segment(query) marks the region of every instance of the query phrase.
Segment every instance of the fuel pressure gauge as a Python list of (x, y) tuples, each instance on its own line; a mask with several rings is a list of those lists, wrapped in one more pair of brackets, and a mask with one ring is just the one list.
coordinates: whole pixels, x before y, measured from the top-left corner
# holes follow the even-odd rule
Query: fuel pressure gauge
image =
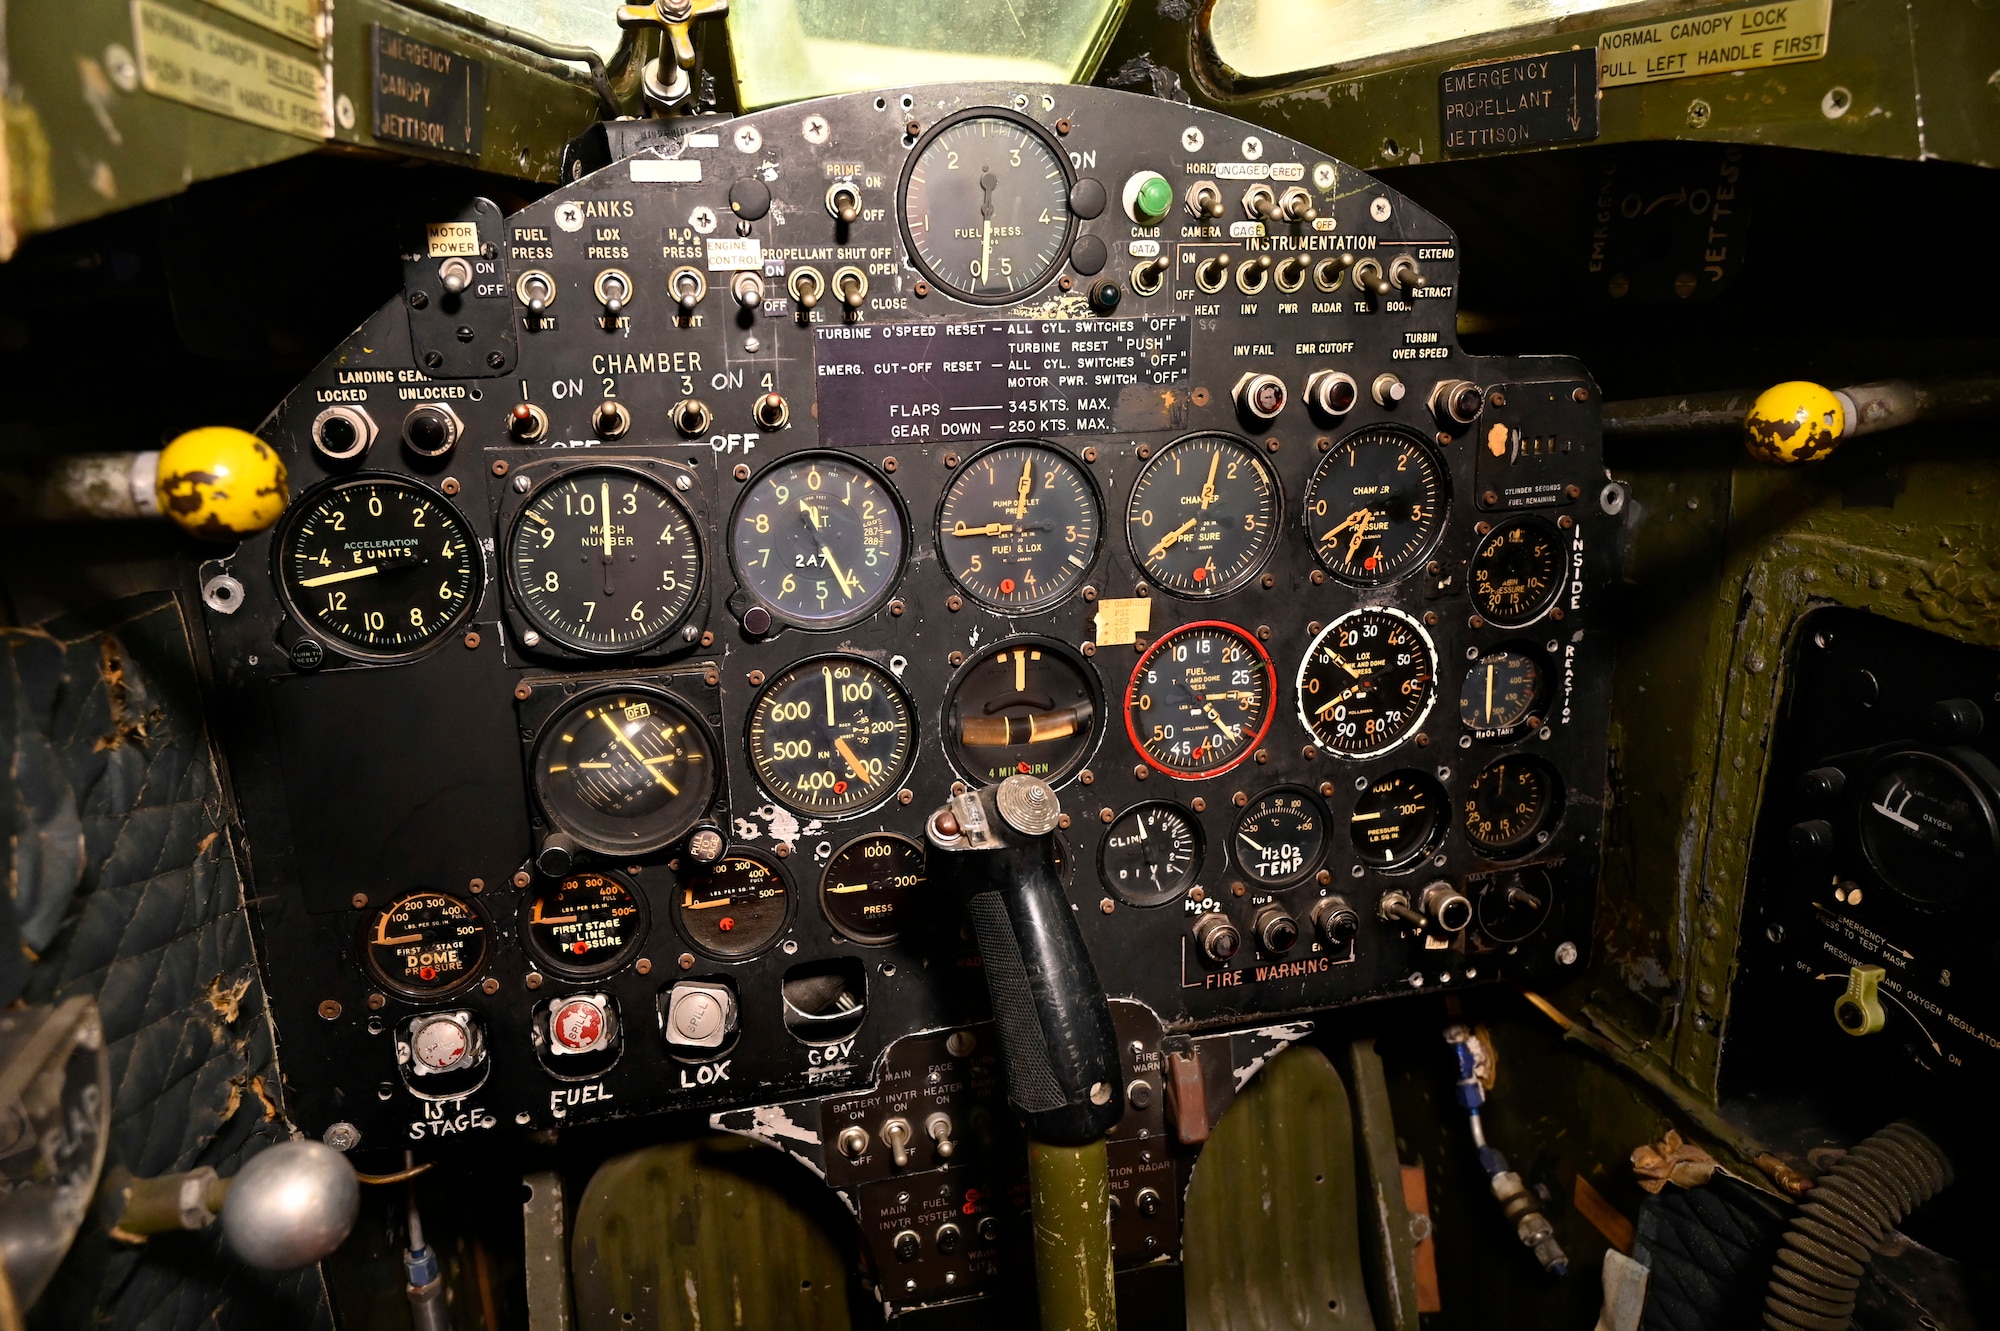
[(901, 189), (903, 226), (913, 261), (939, 289), (972, 303), (991, 304), (1009, 302), (1045, 283), (1061, 263), (1071, 232), (1069, 165), (1066, 154), (1031, 119), (988, 108), (945, 118), (919, 145), (906, 170)]

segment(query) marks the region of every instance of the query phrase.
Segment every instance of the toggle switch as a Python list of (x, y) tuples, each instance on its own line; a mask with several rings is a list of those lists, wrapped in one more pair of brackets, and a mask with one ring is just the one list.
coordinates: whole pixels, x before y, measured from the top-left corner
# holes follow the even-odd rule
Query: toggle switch
[(1156, 256), (1140, 262), (1133, 267), (1130, 279), (1132, 290), (1143, 296), (1149, 296), (1160, 292), (1168, 266), (1168, 260), (1162, 256)]
[(631, 279), (623, 270), (607, 269), (597, 275), (593, 284), (594, 294), (609, 315), (617, 316), (628, 305), (632, 297), (634, 289)]
[(1249, 186), (1242, 195), (1241, 204), (1246, 217), (1272, 224), (1282, 220), (1275, 193), (1269, 185), (1260, 182)]
[(801, 267), (792, 270), (788, 278), (788, 290), (797, 309), (799, 321), (804, 323), (809, 321), (810, 311), (816, 307), (825, 293), (824, 280), (818, 270), (810, 267)]
[(547, 272), (537, 269), (529, 269), (517, 278), (515, 286), (517, 299), (532, 312), (540, 313), (555, 301), (557, 292), (555, 281)]
[(705, 276), (696, 268), (684, 265), (672, 271), (669, 278), (669, 289), (683, 314), (691, 314), (707, 294), (707, 284)]
[(1318, 214), (1311, 196), (1305, 189), (1296, 186), (1286, 190), (1279, 200), (1279, 210), (1284, 220), (1292, 222), (1309, 222), (1315, 220)]
[(731, 296), (742, 309), (755, 312), (761, 305), (765, 294), (765, 285), (762, 275), (753, 271), (742, 271), (735, 274), (730, 283)]
[(1352, 279), (1357, 289), (1377, 298), (1387, 295), (1393, 288), (1385, 276), (1381, 263), (1373, 258), (1358, 260), (1352, 268)]
[(510, 411), (507, 424), (508, 435), (517, 442), (532, 443), (544, 437), (548, 428), (548, 419), (545, 411), (535, 404), (523, 402), (515, 405)]
[(712, 422), (712, 413), (706, 404), (698, 399), (689, 398), (677, 402), (670, 413), (676, 428), (684, 437), (693, 438), (706, 433)]
[(443, 260), (440, 264), (438, 270), (441, 285), (446, 293), (457, 294), (462, 292), (473, 283), (473, 270), (469, 262), (463, 257), (451, 257)]
[(1318, 261), (1313, 268), (1315, 285), (1322, 291), (1329, 292), (1337, 289), (1348, 273), (1356, 264), (1355, 256), (1344, 252)]
[(937, 1157), (941, 1160), (949, 1160), (956, 1152), (956, 1144), (953, 1137), (954, 1126), (949, 1116), (941, 1112), (934, 1112), (925, 1121), (925, 1133), (933, 1142)]
[(859, 268), (847, 266), (835, 271), (833, 278), (833, 285), (838, 298), (846, 309), (850, 318), (858, 314), (862, 308), (868, 289), (867, 277)]
[(867, 1152), (871, 1138), (865, 1129), (857, 1125), (850, 1125), (839, 1133), (836, 1139), (836, 1145), (841, 1154), (851, 1160), (857, 1160)]
[(1219, 253), (1202, 262), (1196, 269), (1196, 280), (1198, 285), (1204, 292), (1213, 293), (1219, 291), (1228, 279), (1230, 261), (1227, 253)]
[(827, 191), (825, 199), (827, 212), (843, 225), (850, 225), (859, 218), (861, 207), (861, 196), (858, 188), (852, 181), (836, 181)]
[(890, 1149), (894, 1166), (899, 1169), (907, 1168), (911, 1162), (910, 1144), (913, 1138), (913, 1129), (908, 1121), (900, 1117), (894, 1117), (883, 1123), (880, 1130), (880, 1138)]
[(1294, 254), (1278, 262), (1274, 275), (1274, 280), (1279, 290), (1289, 293), (1299, 290), (1303, 285), (1311, 263), (1306, 256)]
[(1225, 198), (1219, 187), (1209, 181), (1201, 181), (1189, 187), (1185, 197), (1185, 208), (1190, 215), (1198, 220), (1211, 220), (1222, 217), (1226, 210)]
[(607, 399), (600, 403), (594, 411), (592, 418), (593, 428), (598, 437), (605, 439), (619, 438), (629, 431), (631, 424), (631, 412), (621, 403)]
[(1389, 283), (1393, 286), (1402, 288), (1407, 292), (1424, 285), (1424, 279), (1414, 260), (1407, 256), (1401, 256), (1392, 261), (1388, 274)]
[(782, 429), (789, 422), (789, 407), (787, 399), (774, 392), (761, 395), (753, 410), (753, 417), (759, 425), (768, 430)]

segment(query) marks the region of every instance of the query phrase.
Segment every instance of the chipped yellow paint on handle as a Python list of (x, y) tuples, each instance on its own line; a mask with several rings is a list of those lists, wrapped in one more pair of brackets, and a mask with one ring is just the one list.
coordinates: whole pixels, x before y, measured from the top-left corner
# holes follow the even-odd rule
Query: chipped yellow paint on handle
[(1033, 1142), (1028, 1151), (1037, 1284), (1041, 1331), (1117, 1331), (1109, 1216), (1108, 1156), (1102, 1139), (1080, 1147), (1062, 1147)]
[(197, 537), (217, 541), (234, 541), (267, 529), (278, 520), (289, 500), (288, 472), (275, 450), (254, 435), (240, 429), (219, 426), (194, 429), (175, 438), (160, 454), (155, 491), (160, 512)]
[(1759, 461), (1787, 465), (1822, 460), (1831, 453), (1848, 430), (1847, 410), (1841, 396), (1821, 385), (1804, 381), (1789, 381), (1775, 385), (1759, 395), (1745, 418), (1745, 440), (1749, 453)]

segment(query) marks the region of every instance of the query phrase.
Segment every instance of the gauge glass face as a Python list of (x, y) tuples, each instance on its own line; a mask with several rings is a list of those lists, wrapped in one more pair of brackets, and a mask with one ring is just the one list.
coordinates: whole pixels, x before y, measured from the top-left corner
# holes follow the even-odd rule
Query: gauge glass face
[(583, 653), (620, 653), (641, 650), (660, 641), (675, 628), (691, 606), (701, 587), (702, 563), (699, 541), (688, 515), (663, 482), (650, 475), (621, 467), (584, 467), (556, 476), (530, 495), (513, 528), (508, 551), (509, 578), (517, 607), (545, 638)]
[(1528, 517), (1502, 523), (1481, 539), (1472, 556), (1467, 575), (1467, 589), (1474, 606), (1490, 623), (1502, 627), (1519, 627), (1540, 618), (1551, 607), (1562, 586), (1566, 562), (1563, 543), (1555, 527), (1540, 518)]
[(295, 610), (313, 628), (366, 654), (403, 655), (419, 649), (461, 621), (476, 602), (480, 576), (472, 535), (456, 511), (425, 488), (403, 481), (356, 477), (308, 495), (299, 515), (288, 524), (281, 548), (282, 581)]
[(1161, 637), (1143, 654), (1128, 686), (1124, 710), (1130, 739), (1149, 765), (1178, 779), (1195, 779), (1224, 773), (1246, 759), (1269, 730), (1276, 694), (1275, 672), (1268, 655), (1252, 635), (1230, 624), (1209, 621), (1186, 624)]
[(1955, 904), (1978, 892), (1991, 893), (1991, 885), (2000, 874), (2000, 852), (1992, 807), (1959, 765), (1932, 754), (1908, 752), (1891, 755), (1873, 769), (1864, 786), (1857, 818), (1861, 846), (1870, 864), (1889, 886), (1923, 906), (1939, 907)]
[(1239, 866), (1260, 884), (1273, 887), (1287, 886), (1305, 878), (1320, 864), (1326, 846), (1326, 816), (1317, 799), (1301, 788), (1279, 788), (1260, 795), (1239, 820), (1234, 835), (1234, 855)]
[(1439, 783), (1427, 775), (1413, 771), (1395, 771), (1371, 782), (1358, 798), (1350, 820), (1351, 841), (1362, 862), (1383, 871), (1401, 868), (1423, 857), (1441, 840), (1446, 824), (1447, 795)]
[(646, 917), (639, 893), (621, 876), (605, 872), (575, 872), (553, 881), (543, 880), (529, 898), (522, 932), (530, 950), (547, 969), (578, 976), (602, 974), (622, 964), (644, 942)]
[(1095, 743), (1100, 706), (1093, 674), (1071, 648), (1042, 639), (1014, 639), (995, 645), (965, 668), (954, 684), (945, 709), (943, 731), (949, 757), (969, 779), (984, 785), (1018, 774), (1032, 775), (1054, 784), (1064, 780), (1081, 767)]
[(1468, 841), (1492, 858), (1521, 852), (1544, 843), (1560, 809), (1560, 782), (1555, 773), (1539, 760), (1521, 754), (1494, 759), (1476, 776), (1463, 806), (1461, 824)]
[(750, 956), (768, 946), (784, 928), (790, 909), (790, 890), (779, 868), (758, 857), (737, 853), (683, 876), (675, 905), (678, 925), (686, 938), (697, 948), (716, 957), (735, 958)]
[(805, 628), (834, 628), (870, 615), (890, 593), (903, 561), (908, 535), (903, 514), (888, 486), (871, 469), (832, 453), (790, 457), (766, 470), (745, 490), (732, 521), (731, 552), (738, 578), (777, 618)]
[(481, 916), (469, 905), (441, 892), (424, 891), (404, 895), (379, 912), (365, 940), (365, 959), (374, 976), (387, 987), (413, 997), (428, 998), (447, 994), (472, 978), (484, 960), (488, 935)]
[(857, 839), (838, 850), (827, 863), (820, 887), (822, 909), (831, 923), (850, 940), (872, 946), (893, 942), (908, 925), (927, 882), (923, 848), (911, 839), (891, 833), (876, 833)]
[(1319, 561), (1335, 576), (1354, 585), (1378, 586), (1404, 576), (1427, 558), (1443, 531), (1450, 502), (1447, 472), (1430, 445), (1406, 430), (1386, 425), (1365, 428), (1346, 437), (1323, 458), (1306, 488), (1305, 521)]
[(1108, 829), (1099, 854), (1100, 873), (1105, 886), (1130, 905), (1155, 906), (1175, 900), (1194, 885), (1203, 859), (1204, 836), (1197, 818), (1177, 804), (1155, 802), (1138, 805), (1121, 814)]
[(938, 539), (948, 573), (975, 601), (1000, 612), (1027, 612), (1049, 607), (1076, 587), (1096, 556), (1100, 530), (1100, 505), (1094, 484), (1065, 454), (1045, 446), (1010, 443), (976, 455), (960, 469), (945, 492), (938, 514)]
[(705, 729), (680, 703), (653, 690), (606, 690), (572, 702), (544, 725), (536, 747), (534, 772), (537, 795), (549, 820), (584, 846), (610, 855), (660, 848), (686, 831), (708, 808), (715, 790), (715, 758)]
[(948, 293), (976, 303), (1003, 303), (1045, 283), (1062, 260), (1071, 228), (1068, 173), (1062, 152), (1027, 120), (985, 112), (947, 121), (919, 147), (905, 175), (902, 190), (903, 221), (913, 258), (930, 280)]
[(1261, 569), (1275, 545), (1282, 505), (1275, 475), (1250, 443), (1232, 436), (1217, 434), (1192, 437), (1170, 444), (1145, 465), (1134, 484), (1127, 511), (1127, 533), (1135, 559), (1155, 583), (1176, 594), (1193, 598), (1216, 597), (1241, 587)]
[(756, 696), (749, 725), (749, 755), (758, 779), (778, 802), (799, 813), (832, 816), (858, 813), (895, 794), (915, 755), (914, 712), (906, 694), (888, 673), (872, 663), (852, 657), (822, 657), (800, 662), (784, 670)]
[(1434, 697), (1435, 654), (1428, 636), (1413, 618), (1390, 608), (1364, 608), (1340, 617), (1324, 629), (1307, 650), (1297, 679), (1300, 720), (1325, 748), (1347, 758), (1366, 758), (1388, 751), (1414, 731), (1428, 712)]
[(1469, 669), (1462, 686), (1459, 701), (1461, 722), (1483, 738), (1505, 737), (1530, 720), (1543, 695), (1544, 673), (1536, 658), (1520, 652), (1500, 651), (1480, 657)]

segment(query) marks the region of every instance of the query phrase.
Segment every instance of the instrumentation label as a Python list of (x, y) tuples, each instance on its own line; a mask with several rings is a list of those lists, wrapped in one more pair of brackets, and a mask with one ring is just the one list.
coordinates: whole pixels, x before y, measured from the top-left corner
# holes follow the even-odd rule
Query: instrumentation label
[(1601, 34), (1596, 49), (1600, 87), (1607, 88), (1650, 83), (1669, 79), (1818, 60), (1826, 56), (1832, 0), (1793, 0), (1789, 3), (1759, 5), (1636, 26)]
[(254, 42), (150, 0), (133, 0), (132, 15), (134, 41), (144, 89), (155, 95), (252, 124), (317, 141), (330, 138), (333, 131), (321, 66)]
[(1041, 436), (1163, 429), (1180, 425), (1185, 415), (1184, 395), (1165, 388), (1189, 375), (1191, 327), (1186, 315), (1127, 319), (1070, 320), (1018, 319), (959, 323), (859, 324), (815, 327), (820, 429), (825, 442), (847, 447), (917, 442), (979, 441), (1027, 434)]
[(1450, 154), (1468, 154), (1525, 149), (1553, 143), (1589, 140), (1598, 137), (1597, 52), (1585, 49), (1491, 61), (1450, 69), (1440, 75), (1439, 100), (1443, 149)]
[(480, 150), (484, 100), (484, 63), (450, 49), (417, 40), (379, 23), (372, 26), (374, 137), (460, 155), (477, 156)]

